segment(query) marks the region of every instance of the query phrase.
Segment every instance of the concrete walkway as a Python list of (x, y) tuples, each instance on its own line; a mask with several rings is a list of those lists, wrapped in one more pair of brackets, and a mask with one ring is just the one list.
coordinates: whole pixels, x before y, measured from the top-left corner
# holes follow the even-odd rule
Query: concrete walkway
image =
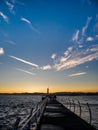
[(86, 122), (79, 117), (69, 110), (64, 106), (62, 104), (55, 100), (50, 100), (47, 104), (45, 111), (38, 126), (37, 130), (97, 130), (94, 128)]

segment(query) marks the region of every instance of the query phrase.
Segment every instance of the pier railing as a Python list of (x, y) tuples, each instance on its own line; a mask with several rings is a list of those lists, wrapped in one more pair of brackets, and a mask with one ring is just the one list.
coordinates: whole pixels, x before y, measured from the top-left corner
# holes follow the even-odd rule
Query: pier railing
[[(36, 130), (39, 122), (42, 116), (46, 106), (47, 102), (49, 99), (48, 95), (47, 97), (44, 98), (40, 103), (35, 106), (35, 108), (32, 108), (30, 112), (30, 114), (26, 119), (22, 120), (21, 119), (20, 117), (17, 118), (14, 126), (14, 130), (31, 130), (32, 127), (32, 130)], [(92, 114), (90, 106), (88, 103), (84, 104), (77, 100), (78, 101), (71, 100), (68, 98), (67, 97), (65, 101), (65, 99), (62, 101), (59, 102), (63, 102), (63, 106), (64, 105), (73, 112), (82, 118), (85, 119), (83, 116), (83, 111), (84, 113), (83, 109), (86, 108), (85, 110), (87, 115), (88, 112), (88, 119), (86, 121), (92, 125)]]
[(35, 108), (32, 108), (29, 116), (25, 119), (21, 121), (21, 119), (19, 117), (17, 118), (14, 126), (14, 130), (30, 130), (32, 127), (32, 130), (36, 130), (38, 124), (43, 113), (46, 106), (46, 105), (48, 98), (49, 97), (46, 98), (41, 102), (37, 105), (36, 104)]
[[(63, 104), (69, 109), (79, 116), (84, 119), (90, 124), (92, 125), (92, 112), (89, 104), (88, 103), (84, 104), (80, 103), (80, 102), (78, 99), (77, 102), (73, 100), (68, 99), (70, 98), (65, 98), (67, 99), (63, 101)], [(88, 112), (88, 118), (90, 119), (86, 120), (84, 116), (83, 118), (83, 114), (84, 110), (83, 112), (84, 107), (87, 114)]]

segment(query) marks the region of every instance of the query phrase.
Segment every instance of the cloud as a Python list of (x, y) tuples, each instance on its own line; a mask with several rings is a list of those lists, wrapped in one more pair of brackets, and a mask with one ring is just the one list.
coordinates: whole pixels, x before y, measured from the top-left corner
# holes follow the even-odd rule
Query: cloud
[(31, 25), (31, 22), (27, 19), (23, 17), (20, 19), (25, 22), (30, 25)]
[(29, 74), (34, 76), (35, 74), (36, 73), (32, 73), (28, 71), (18, 68), (15, 68), (16, 70)]
[(24, 63), (32, 66), (38, 68), (38, 65), (25, 60), (14, 56), (9, 55), (10, 58), (17, 60)]
[(87, 20), (86, 24), (82, 29), (82, 36), (85, 36), (85, 33), (87, 29), (92, 18), (93, 17), (88, 17)]
[(95, 46), (90, 46), (92, 47), (76, 50), (74, 48), (72, 52), (67, 51), (69, 50), (65, 51), (67, 52), (67, 55), (61, 56), (58, 61), (55, 62), (54, 67), (55, 69), (59, 71), (60, 70), (62, 70), (72, 68), (85, 63), (86, 62), (93, 61), (91, 60), (98, 59), (98, 45), (93, 45)]
[[(75, 67), (79, 65), (81, 65), (87, 62), (93, 61), (94, 60), (98, 60), (98, 45), (97, 43), (93, 44), (86, 44), (88, 40), (89, 42), (94, 41), (98, 38), (96, 37), (98, 37), (96, 33), (95, 38), (94, 40), (94, 37), (88, 36), (88, 31), (86, 35), (86, 29), (87, 31), (90, 22), (92, 18), (93, 17), (88, 17), (86, 23), (86, 25), (81, 29), (83, 30), (77, 30), (74, 34), (72, 38), (71, 43), (72, 45), (72, 41), (77, 43), (77, 45), (74, 44), (66, 49), (66, 51), (62, 54), (64, 55), (58, 56), (54, 53), (51, 55), (51, 57), (53, 60), (53, 64), (48, 66), (48, 65), (42, 67), (43, 70), (47, 70), (48, 68), (51, 69), (56, 69), (58, 71), (67, 69)], [(92, 31), (94, 31), (93, 28)]]
[[(81, 30), (78, 30), (75, 32), (72, 38), (72, 41), (74, 43), (74, 47), (76, 47), (78, 50), (79, 48), (83, 48), (86, 42), (89, 41), (90, 42), (94, 40), (94, 38), (90, 36), (88, 36), (88, 31), (87, 31), (88, 29), (90, 22), (92, 20), (92, 17), (87, 17), (87, 20), (85, 26), (83, 26)], [(94, 29), (91, 30), (94, 31), (94, 29), (96, 30), (98, 30), (98, 29), (96, 29), (97, 28), (97, 23), (96, 26), (93, 27)], [(92, 27), (92, 26), (91, 27)], [(86, 32), (87, 32), (87, 33)], [(93, 32), (94, 33), (94, 32)], [(77, 43), (77, 44), (76, 44)]]
[(77, 43), (79, 35), (79, 30), (77, 30), (72, 39), (72, 41), (76, 41)]
[(4, 42), (14, 45), (17, 44), (15, 42), (11, 40), (8, 40)]
[(86, 72), (80, 72), (78, 73), (70, 74), (69, 77), (79, 76), (87, 74)]
[(4, 49), (2, 48), (0, 48), (0, 55), (3, 55), (4, 53)]
[(54, 52), (51, 56), (51, 59), (55, 59), (56, 58), (56, 54)]
[[(94, 60), (98, 60), (98, 45), (97, 43), (93, 44), (86, 44), (88, 40), (89, 42), (94, 41), (98, 38), (96, 37), (98, 37), (96, 33), (95, 37), (91, 37), (90, 34), (88, 37), (88, 31), (86, 35), (86, 29), (87, 31), (90, 22), (92, 18), (93, 17), (88, 17), (86, 23), (86, 25), (81, 29), (83, 30), (77, 30), (74, 34), (71, 41), (72, 46), (68, 47), (64, 53), (62, 54), (64, 55), (58, 56), (54, 53), (51, 55), (51, 57), (53, 60), (53, 64), (49, 66), (49, 69), (56, 69), (58, 71), (67, 69), (75, 67), (79, 65), (81, 65), (87, 62), (93, 61)], [(48, 69), (47, 65), (42, 67), (43, 71), (45, 68), (46, 70)], [(77, 46), (76, 44), (72, 44), (72, 41), (77, 43)], [(93, 28), (92, 31), (94, 31)]]
[(68, 60), (63, 61), (65, 62), (60, 62), (59, 64), (55, 64), (55, 68), (58, 70), (62, 70), (75, 67), (78, 65), (84, 64), (86, 62), (91, 61), (98, 58), (98, 51), (97, 53), (86, 56), (81, 58), (81, 56), (77, 56), (72, 58)]
[(90, 42), (94, 40), (94, 38), (92, 37), (87, 37), (86, 41), (89, 41)]
[(4, 13), (0, 11), (0, 15), (6, 23), (9, 23), (9, 19), (8, 18)]
[(11, 3), (7, 1), (5, 1), (5, 3), (8, 7), (9, 11), (14, 14), (16, 12), (13, 11), (14, 7), (15, 6)]
[(96, 35), (98, 35), (98, 23), (97, 21), (93, 28), (95, 36)]
[(32, 25), (31, 21), (23, 17), (21, 17), (21, 21), (22, 21), (29, 25), (30, 28), (34, 31), (38, 33), (40, 33), (38, 29), (37, 29)]
[(74, 49), (73, 48), (72, 46), (68, 48), (69, 53), (70, 52)]
[(43, 70), (49, 70), (53, 68), (49, 65), (47, 65), (40, 68)]
[[(91, 53), (92, 52), (98, 52), (98, 45), (92, 45), (94, 46), (90, 48)], [(89, 50), (89, 49), (87, 50), (88, 52)]]
[(89, 66), (84, 66), (87, 68), (89, 68)]

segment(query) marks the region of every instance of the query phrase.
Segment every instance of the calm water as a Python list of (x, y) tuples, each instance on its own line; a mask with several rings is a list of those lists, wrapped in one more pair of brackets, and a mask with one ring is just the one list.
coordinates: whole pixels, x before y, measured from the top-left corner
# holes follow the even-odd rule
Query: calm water
[[(31, 108), (32, 108), (41, 100), (41, 96), (24, 95), (0, 95), (0, 130), (12, 130), (14, 124), (17, 117), (21, 117), (21, 119), (23, 119), (27, 117), (30, 112)], [(82, 118), (89, 122), (89, 115), (87, 106), (85, 105), (84, 104), (88, 102), (90, 105), (90, 109), (91, 107), (93, 118), (92, 123), (97, 129), (98, 127), (98, 96), (70, 96), (69, 98), (70, 100), (74, 99), (74, 100), (77, 105), (77, 99), (81, 102), (82, 106)], [(60, 97), (59, 95), (58, 100), (61, 101), (66, 107), (66, 104), (65, 99), (69, 97), (68, 96), (66, 97), (67, 96), (62, 96)], [(79, 114), (79, 109), (80, 108), (76, 107), (76, 114), (80, 115)], [(73, 107), (71, 109), (73, 112)]]

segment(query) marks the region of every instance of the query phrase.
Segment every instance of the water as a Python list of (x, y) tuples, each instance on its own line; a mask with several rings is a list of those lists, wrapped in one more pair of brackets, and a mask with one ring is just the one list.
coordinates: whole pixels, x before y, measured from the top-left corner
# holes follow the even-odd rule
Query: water
[(0, 130), (12, 130), (12, 129), (17, 117), (21, 117), (21, 119), (22, 119), (26, 118), (29, 114), (31, 109), (32, 108), (41, 100), (41, 96), (24, 95), (23, 95), (0, 95)]
[[(0, 130), (12, 130), (12, 129), (17, 117), (21, 117), (21, 119), (24, 119), (25, 118), (29, 115), (31, 108), (35, 108), (33, 107), (41, 100), (41, 96), (27, 95), (0, 95)], [(89, 114), (88, 109), (86, 105), (83, 104), (86, 104), (88, 102), (90, 105), (90, 109), (91, 107), (93, 118), (92, 123), (97, 129), (98, 127), (98, 96), (59, 96), (56, 98), (60, 101), (66, 106), (66, 104), (65, 99), (68, 98), (71, 100), (73, 99), (75, 102), (76, 106), (78, 106), (78, 100), (79, 100), (82, 106), (82, 118), (89, 122)], [(76, 114), (79, 115), (79, 107), (76, 107)], [(72, 112), (73, 110), (73, 105), (71, 108)]]

